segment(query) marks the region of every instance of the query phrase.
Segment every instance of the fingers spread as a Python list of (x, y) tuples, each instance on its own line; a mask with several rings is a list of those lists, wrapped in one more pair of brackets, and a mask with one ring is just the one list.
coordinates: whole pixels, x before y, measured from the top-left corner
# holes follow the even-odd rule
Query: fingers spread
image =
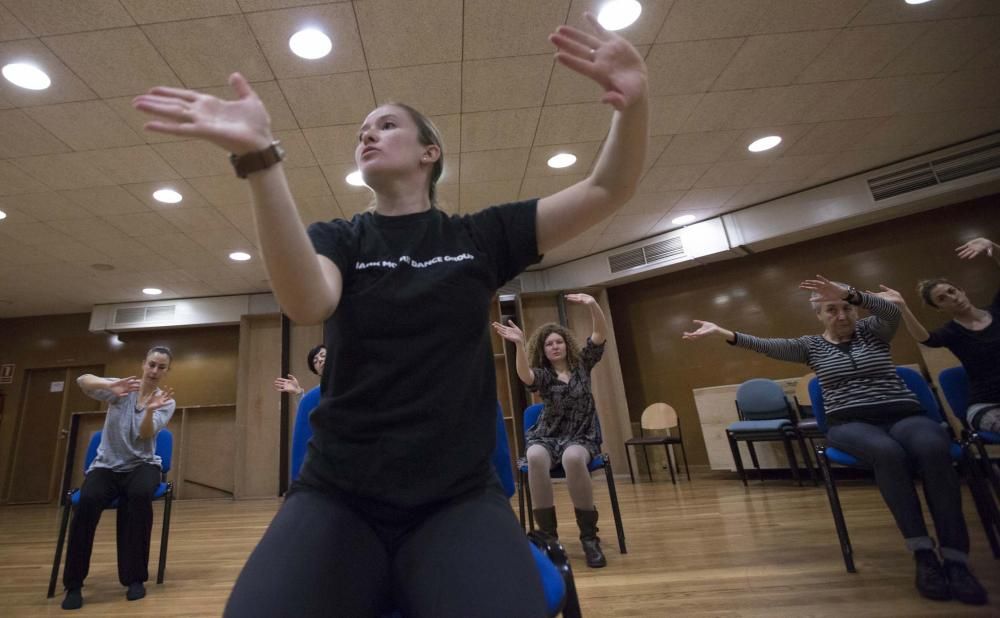
[(150, 89), (149, 94), (152, 95), (159, 95), (164, 97), (175, 98), (190, 102), (194, 102), (200, 94), (191, 90), (168, 87), (159, 86)]
[(549, 40), (563, 52), (576, 56), (582, 59), (593, 60), (594, 54), (594, 48), (585, 45), (558, 33), (550, 35)]
[(574, 40), (588, 48), (596, 48), (600, 46), (602, 42), (598, 37), (568, 25), (558, 26), (556, 32), (559, 34)]

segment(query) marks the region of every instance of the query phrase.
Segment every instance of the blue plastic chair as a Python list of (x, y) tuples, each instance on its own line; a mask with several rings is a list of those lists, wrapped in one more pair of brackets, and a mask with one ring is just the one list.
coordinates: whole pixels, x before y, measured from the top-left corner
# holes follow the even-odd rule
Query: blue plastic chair
[[(621, 517), (620, 509), (616, 491), (610, 457), (607, 453), (601, 453), (589, 462), (588, 469), (591, 473), (600, 469), (604, 470), (607, 481), (609, 494), (616, 530), (620, 553), (625, 554), (627, 550)], [(528, 521), (528, 531), (534, 530), (534, 521), (528, 477), (528, 467), (526, 462), (522, 462), (519, 466), (519, 482), (518, 486), (520, 519), (522, 523)], [(536, 424), (545, 404), (533, 404), (524, 410), (523, 422), (525, 443), (527, 438), (527, 432)], [(557, 463), (550, 473), (553, 478), (565, 478), (565, 471), (561, 464)], [(600, 424), (598, 419), (598, 439), (601, 434)], [(527, 500), (527, 520), (525, 506)]]
[(812, 476), (812, 468), (802, 435), (796, 431), (794, 412), (781, 386), (769, 379), (757, 378), (743, 382), (737, 390), (735, 403), (739, 420), (726, 427), (726, 435), (736, 467), (744, 486), (748, 486), (747, 477), (738, 445), (739, 441), (745, 441), (760, 482), (764, 480), (753, 442), (766, 441), (782, 441), (793, 478), (801, 486), (802, 482), (792, 443), (793, 439), (798, 442), (806, 465)]
[[(549, 617), (561, 614), (565, 618), (579, 618), (581, 614), (572, 571), (563, 547), (556, 541), (540, 535), (528, 535), (529, 546), (540, 576)], [(292, 436), (292, 448), (291, 477), (293, 481), (298, 477), (312, 431), (308, 418), (318, 403), (318, 391), (317, 387), (317, 402), (309, 403), (304, 396), (298, 408)], [(498, 402), (497, 407), (496, 444), (491, 461), (508, 498), (512, 497), (515, 489), (510, 461), (510, 451), (502, 411)], [(401, 614), (394, 610), (382, 618), (399, 618)]]
[[(161, 481), (154, 492), (153, 500), (165, 499), (161, 533), (158, 568), (156, 583), (163, 584), (168, 543), (171, 508), (174, 496), (173, 483), (166, 480), (172, 463), (173, 436), (169, 430), (162, 429), (157, 433), (155, 452), (161, 459)], [(47, 596), (50, 598), (54, 596), (68, 525), (71, 508), (79, 504), (80, 488), (68, 490), (62, 498), (62, 515), (59, 535), (51, 573)], [(85, 458), (84, 471), (88, 470), (96, 457), (103, 431), (96, 431), (88, 444)], [(118, 508), (119, 500), (115, 499), (108, 508)]]
[[(865, 464), (851, 454), (831, 446), (818, 446), (815, 451), (822, 472), (846, 570), (851, 573), (856, 573), (853, 557), (853, 552), (835, 482), (832, 474), (831, 463), (854, 468), (868, 468)], [(969, 484), (977, 510), (995, 557), (1000, 549), (997, 544), (996, 521), (987, 504), (988, 497), (984, 492), (984, 483), (976, 465), (971, 465), (968, 449), (962, 444), (954, 441), (950, 448), (951, 459), (967, 472)], [(927, 417), (938, 423), (945, 423), (936, 397), (924, 378), (914, 370), (904, 367), (896, 367), (896, 371), (906, 385), (917, 397)], [(817, 377), (809, 382), (809, 392), (818, 427), (825, 433), (828, 429), (822, 391)]]

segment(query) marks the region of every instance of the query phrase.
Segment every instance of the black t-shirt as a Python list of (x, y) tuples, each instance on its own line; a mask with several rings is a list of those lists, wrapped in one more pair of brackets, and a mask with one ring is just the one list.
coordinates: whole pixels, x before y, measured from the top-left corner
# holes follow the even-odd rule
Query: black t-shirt
[(310, 418), (315, 434), (303, 472), (303, 481), (384, 506), (393, 513), (446, 500), (488, 483), (492, 477), (490, 458), (495, 445), (496, 386), (488, 320), (491, 299), (499, 287), (538, 260), (535, 223), (537, 199), (492, 207), (471, 215), (449, 215), (437, 209), (409, 215), (390, 217), (368, 212), (351, 219), (310, 224), (308, 233), (318, 254), (331, 258), (343, 275), (343, 295), (335, 312), (325, 323), (324, 338), (327, 349), (322, 402)]
[(969, 404), (986, 403), (1000, 403), (1000, 292), (998, 292), (990, 306), (985, 309), (992, 315), (992, 323), (985, 329), (978, 331), (969, 330), (953, 320), (931, 333), (928, 339), (921, 343), (930, 347), (946, 347), (958, 358), (966, 370), (970, 382)]

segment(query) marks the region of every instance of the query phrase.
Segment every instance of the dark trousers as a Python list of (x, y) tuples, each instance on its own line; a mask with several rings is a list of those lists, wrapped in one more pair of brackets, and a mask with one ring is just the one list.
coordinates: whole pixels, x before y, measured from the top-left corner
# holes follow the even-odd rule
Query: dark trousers
[(119, 581), (123, 586), (148, 580), (148, 562), (153, 514), (152, 499), (161, 477), (161, 468), (152, 464), (143, 464), (129, 472), (116, 472), (106, 469), (96, 468), (87, 473), (80, 491), (80, 498), (71, 522), (63, 583), (67, 589), (80, 588), (88, 574), (95, 533), (102, 513), (117, 498), (119, 502), (117, 509), (117, 554)]
[(395, 608), (408, 617), (512, 617), (545, 616), (545, 605), (540, 578), (524, 534), (506, 498), (491, 487), (446, 504), (423, 517), (401, 524), (377, 523), (341, 498), (311, 489), (296, 489), (291, 492), (245, 565), (230, 596), (224, 615), (229, 617), (314, 616), (376, 616)]
[(877, 425), (864, 422), (851, 422), (830, 427), (827, 434), (828, 444), (851, 454), (873, 468), (876, 482), (905, 539), (929, 537), (912, 477), (915, 472), (923, 479), (924, 491), (941, 547), (967, 554), (969, 550), (969, 537), (961, 506), (960, 483), (950, 455), (950, 440), (944, 428), (925, 416), (911, 416), (889, 425)]

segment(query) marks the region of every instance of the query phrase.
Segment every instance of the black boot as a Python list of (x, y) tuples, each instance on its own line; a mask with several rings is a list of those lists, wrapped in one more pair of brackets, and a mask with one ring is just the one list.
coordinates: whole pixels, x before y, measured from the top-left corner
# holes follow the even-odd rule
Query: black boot
[(935, 552), (930, 549), (914, 551), (914, 557), (916, 564), (916, 586), (919, 592), (923, 597), (934, 600), (950, 600), (952, 596), (945, 572)]
[(945, 560), (944, 565), (944, 570), (948, 580), (950, 590), (954, 598), (963, 603), (974, 605), (984, 605), (988, 603), (988, 595), (986, 591), (964, 563)]
[(554, 506), (540, 509), (533, 509), (533, 513), (537, 529), (542, 532), (556, 540), (558, 539), (556, 512)]
[(598, 529), (597, 525), (598, 517), (598, 513), (596, 509), (588, 510), (575, 509), (576, 518), (580, 531), (580, 538), (585, 553), (587, 566), (593, 568), (600, 568), (606, 566), (607, 562), (600, 545), (600, 540), (597, 535)]

